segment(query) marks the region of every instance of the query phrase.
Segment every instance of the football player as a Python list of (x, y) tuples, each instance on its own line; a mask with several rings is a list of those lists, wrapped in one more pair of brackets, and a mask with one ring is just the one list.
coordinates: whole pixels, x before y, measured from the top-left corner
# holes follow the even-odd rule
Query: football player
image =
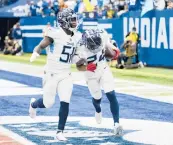
[(109, 59), (117, 59), (117, 58), (120, 53), (119, 49), (112, 44), (106, 31), (97, 29), (96, 30), (92, 29), (85, 31), (82, 36), (82, 40), (80, 42), (80, 51), (76, 52), (76, 57), (79, 57), (80, 59), (76, 64), (77, 68), (81, 71), (85, 71), (85, 74), (89, 90), (92, 96), (92, 101), (96, 111), (95, 114), (95, 118), (97, 123), (100, 124), (102, 120), (101, 102), (102, 95), (101, 88), (102, 87), (109, 101), (110, 105), (110, 109), (113, 117), (114, 123), (114, 133), (117, 137), (122, 135), (122, 127), (119, 123), (119, 106), (114, 89), (114, 78), (108, 65), (106, 61), (105, 56)]
[(48, 46), (49, 46), (49, 50), (47, 56), (47, 60), (44, 71), (43, 84), (43, 97), (39, 99), (32, 98), (30, 102), (29, 113), (31, 118), (35, 118), (36, 116), (36, 109), (39, 108), (49, 108), (53, 105), (55, 101), (55, 97), (57, 92), (60, 100), (59, 118), (58, 129), (56, 136), (56, 139), (63, 141), (64, 141), (68, 140), (64, 137), (63, 132), (65, 126), (69, 111), (69, 105), (73, 87), (70, 68), (71, 70), (71, 61), (73, 56), (75, 52), (76, 45), (80, 36), (80, 33), (75, 32), (75, 30), (78, 24), (77, 23), (77, 16), (74, 12), (74, 11), (68, 8), (67, 8), (59, 12), (57, 18), (58, 19), (59, 27), (58, 28), (54, 28), (50, 27), (47, 32), (46, 35), (40, 43), (40, 44), (35, 47), (33, 51), (33, 53), (30, 59), (30, 62), (33, 62), (39, 55), (42, 49), (44, 49)]

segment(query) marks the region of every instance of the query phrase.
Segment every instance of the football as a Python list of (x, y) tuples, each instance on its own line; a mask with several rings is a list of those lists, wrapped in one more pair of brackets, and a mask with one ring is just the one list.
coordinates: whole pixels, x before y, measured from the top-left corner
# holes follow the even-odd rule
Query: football
[(81, 58), (76, 64), (76, 69), (77, 67), (78, 71), (86, 71), (86, 65), (85, 65), (87, 61), (86, 59)]
[(110, 60), (114, 57), (116, 52), (112, 49), (106, 49), (105, 52), (105, 58)]

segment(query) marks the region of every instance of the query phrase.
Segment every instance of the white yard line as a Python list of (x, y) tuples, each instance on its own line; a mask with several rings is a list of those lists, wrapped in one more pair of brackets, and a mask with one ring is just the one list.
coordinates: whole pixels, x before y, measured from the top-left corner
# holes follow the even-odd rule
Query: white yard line
[[(166, 86), (140, 82), (125, 80), (115, 78), (115, 88), (116, 92), (120, 93), (133, 95), (139, 97), (154, 100), (169, 103), (173, 104), (173, 87)], [(33, 76), (42, 77), (43, 73), (43, 67), (39, 66), (35, 66), (24, 64), (8, 62), (4, 61), (0, 61), (1, 70), (5, 70), (7, 71), (19, 73)], [(86, 86), (86, 85), (83, 73), (79, 72), (72, 72), (74, 83), (80, 85)]]

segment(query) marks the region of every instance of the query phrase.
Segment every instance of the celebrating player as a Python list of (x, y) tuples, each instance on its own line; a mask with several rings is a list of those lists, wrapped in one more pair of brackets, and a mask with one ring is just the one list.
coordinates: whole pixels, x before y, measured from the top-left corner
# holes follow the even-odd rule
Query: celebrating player
[(44, 49), (48, 46), (49, 46), (49, 50), (47, 56), (47, 62), (45, 66), (43, 82), (43, 98), (38, 99), (32, 98), (30, 102), (30, 104), (29, 113), (31, 118), (35, 118), (36, 116), (36, 109), (39, 108), (50, 108), (54, 103), (56, 94), (58, 93), (60, 100), (59, 121), (58, 126), (58, 130), (56, 135), (56, 139), (63, 141), (68, 140), (63, 136), (63, 131), (65, 126), (69, 111), (69, 105), (72, 92), (73, 86), (70, 69), (71, 67), (71, 61), (75, 51), (76, 45), (78, 41), (77, 39), (80, 34), (74, 31), (77, 26), (77, 16), (74, 12), (73, 10), (67, 8), (58, 13), (57, 19), (60, 26), (59, 28), (49, 28), (46, 35), (39, 45), (35, 47), (32, 55), (30, 59), (32, 63), (39, 55), (42, 49)]
[(87, 30), (83, 33), (82, 38), (80, 45), (81, 48), (79, 52), (76, 52), (78, 56), (80, 59), (76, 64), (77, 68), (81, 71), (85, 71), (85, 75), (87, 80), (88, 87), (91, 94), (93, 96), (92, 100), (96, 111), (95, 114), (95, 118), (97, 123), (100, 124), (102, 120), (102, 118), (101, 105), (100, 107), (102, 97), (101, 88), (102, 87), (110, 103), (110, 109), (113, 117), (114, 123), (114, 134), (118, 136), (122, 135), (122, 128), (120, 124), (119, 123), (119, 106), (114, 89), (114, 79), (109, 67), (105, 59), (105, 56), (110, 59), (110, 58), (117, 59), (118, 56), (120, 52), (119, 49), (114, 46), (110, 41), (108, 34), (103, 30), (97, 30), (89, 29), (91, 30)]

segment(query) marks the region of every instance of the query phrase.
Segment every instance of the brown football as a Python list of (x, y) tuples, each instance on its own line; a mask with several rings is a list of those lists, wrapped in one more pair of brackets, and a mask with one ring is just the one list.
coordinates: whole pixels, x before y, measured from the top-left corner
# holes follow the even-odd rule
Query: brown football
[(116, 52), (112, 49), (106, 49), (105, 52), (105, 57), (108, 59), (112, 59), (114, 57)]
[(76, 64), (76, 67), (79, 72), (80, 71), (86, 71), (86, 65), (77, 66)]

